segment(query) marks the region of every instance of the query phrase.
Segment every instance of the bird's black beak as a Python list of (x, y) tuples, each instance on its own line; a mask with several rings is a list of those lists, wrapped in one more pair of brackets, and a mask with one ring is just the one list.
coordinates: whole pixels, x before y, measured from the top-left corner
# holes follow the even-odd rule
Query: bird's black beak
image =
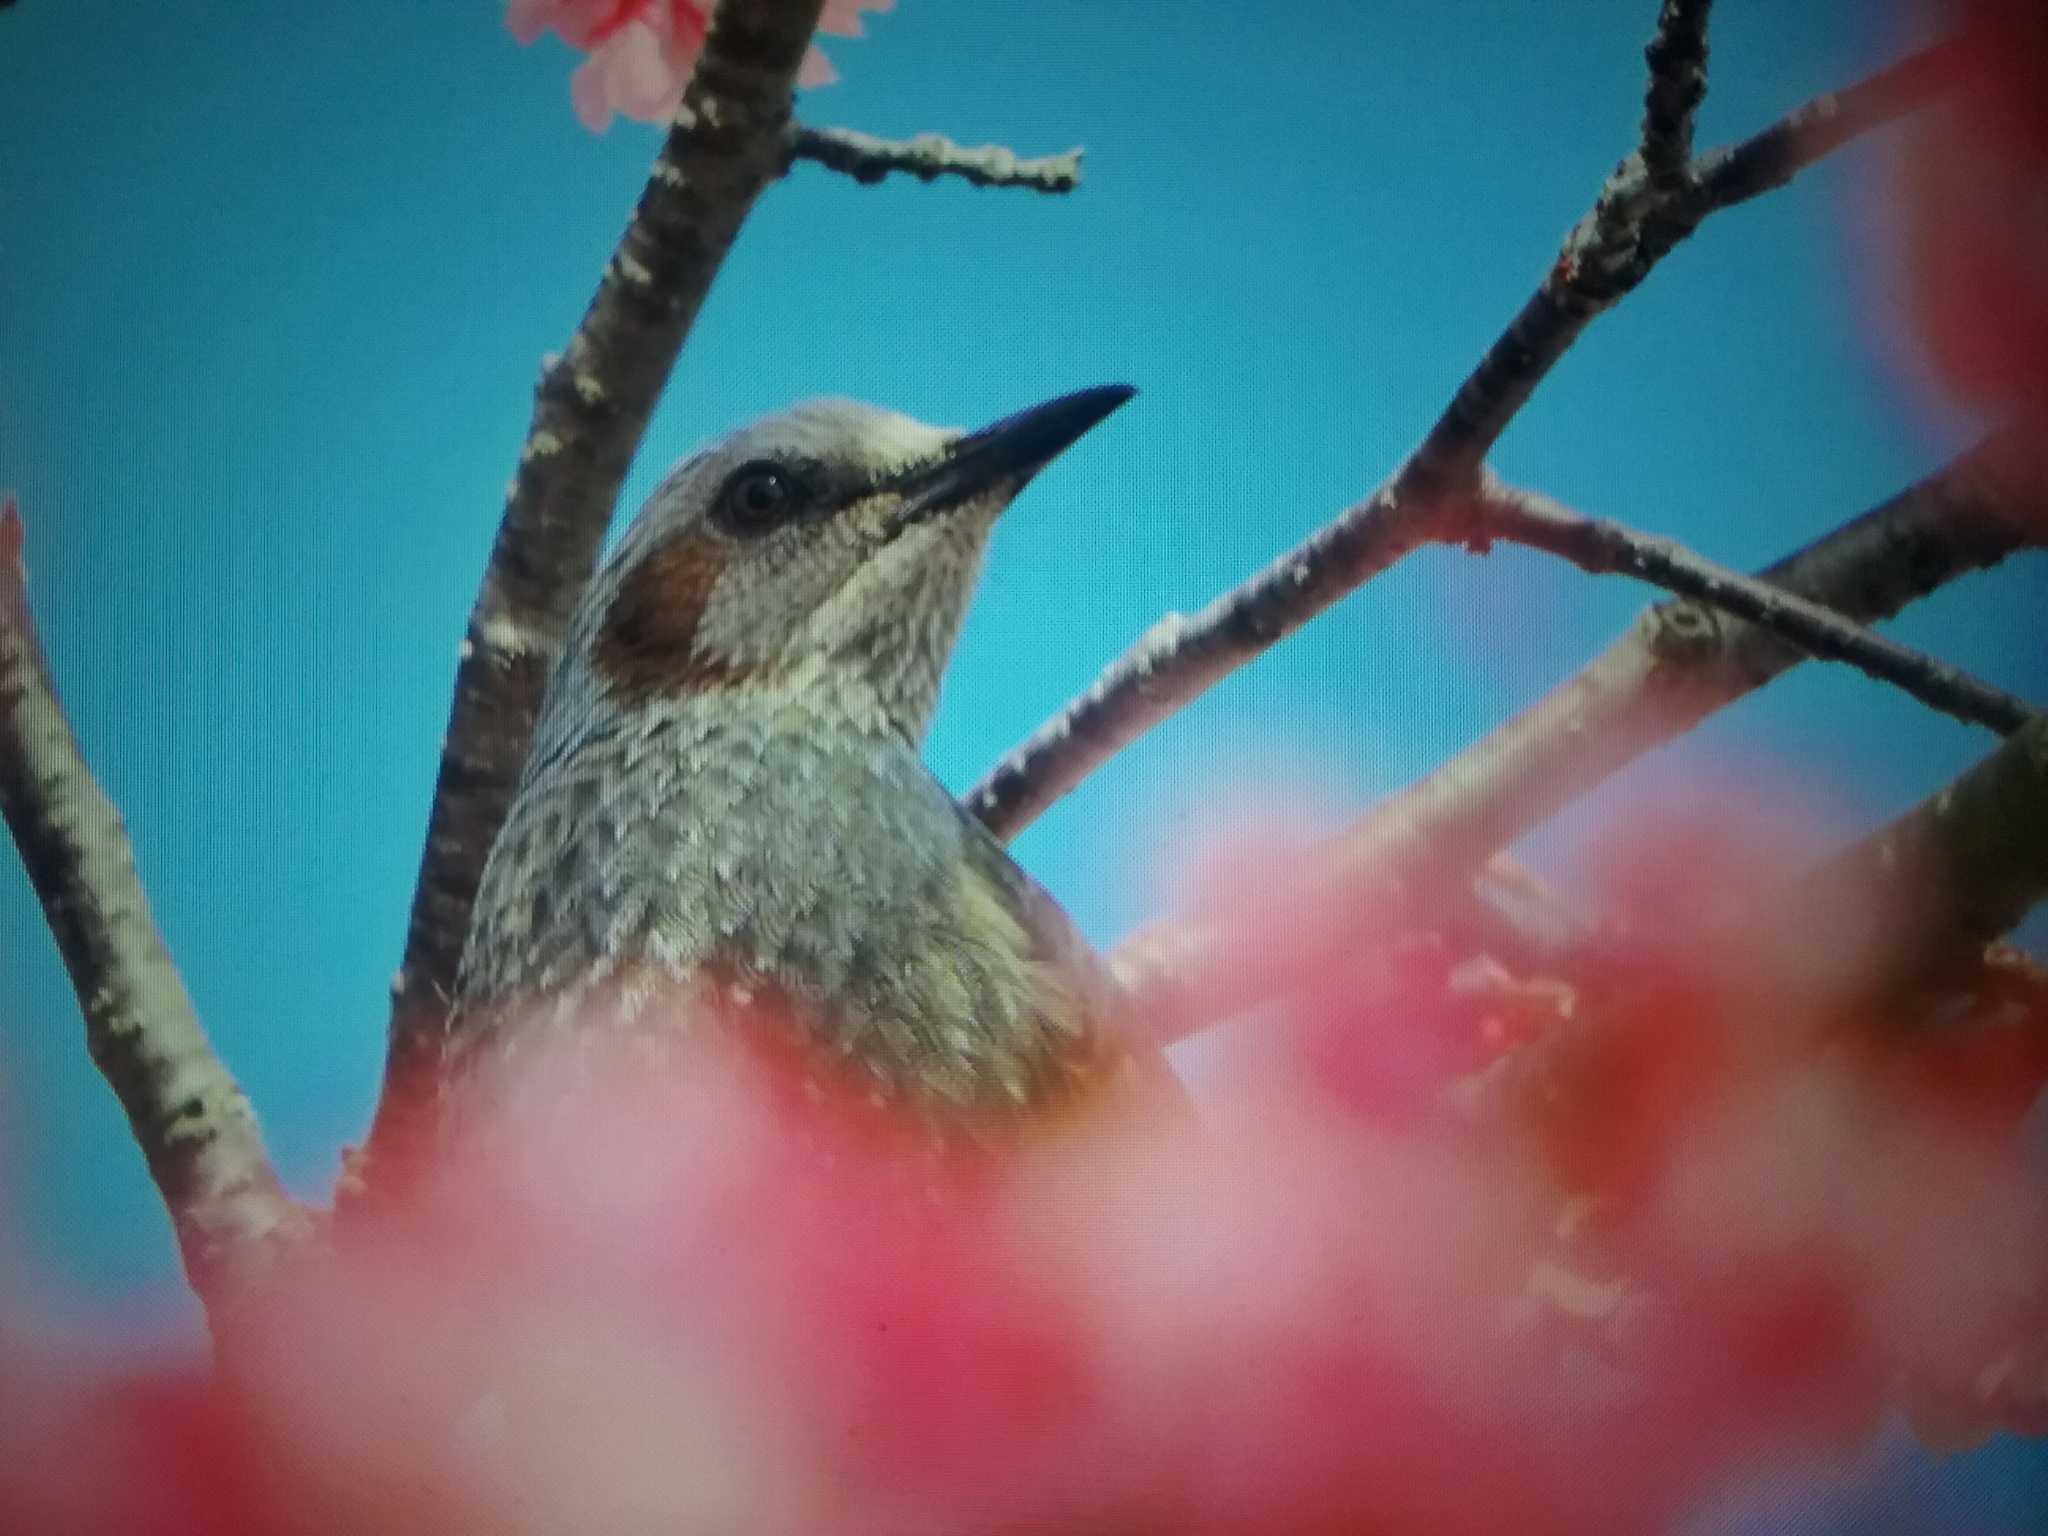
[(1021, 411), (956, 440), (939, 461), (911, 472), (900, 485), (905, 498), (893, 521), (892, 533), (975, 500), (999, 486), (1013, 495), (1042, 468), (1136, 393), (1134, 387), (1118, 384), (1082, 389)]

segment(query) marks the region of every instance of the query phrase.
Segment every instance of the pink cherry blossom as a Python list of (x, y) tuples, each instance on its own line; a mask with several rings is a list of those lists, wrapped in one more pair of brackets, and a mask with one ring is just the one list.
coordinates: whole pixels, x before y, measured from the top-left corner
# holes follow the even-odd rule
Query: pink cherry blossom
[[(588, 56), (571, 80), (572, 101), (580, 119), (593, 131), (604, 131), (615, 114), (660, 124), (673, 117), (704, 40), (710, 0), (508, 0), (507, 26), (521, 43), (530, 43), (550, 29)], [(838, 36), (855, 37), (862, 35), (862, 10), (891, 10), (895, 0), (826, 0), (818, 30)], [(825, 55), (813, 46), (807, 55), (796, 83), (806, 87), (831, 83), (838, 75)]]
[[(1922, 1433), (1957, 1443), (1999, 1427), (2048, 1432), (2039, 1271), (2048, 1225), (2039, 1172), (2015, 1133), (2048, 1076), (2035, 968), (2001, 961), (1938, 1030), (1854, 1029), (1805, 928), (1751, 921), (1811, 889), (1769, 817), (1698, 814), (1684, 827), (1662, 809), (1618, 824), (1585, 873), (1632, 925), (1576, 953), (1567, 978), (1470, 964), (1432, 927), (1305, 965), (1254, 1027), (1217, 1042), (1196, 1113), (1137, 1117), (1109, 1107), (949, 1142), (805, 1049), (802, 1031), (763, 1002), (723, 1019), (690, 1000), (594, 992), (576, 1028), (472, 1081), (459, 1137), (416, 1164), (379, 1165), (379, 1195), (239, 1315), (234, 1370), (208, 1380), (73, 1347), (0, 1275), (0, 1531), (240, 1532), (242, 1536), (530, 1536), (559, 1531), (1168, 1531), (1204, 1536), (1529, 1530), (1636, 1536), (1764, 1509), (1792, 1468), (1860, 1475), (1901, 1391)], [(1200, 910), (1254, 927), (1244, 946), (1295, 944), (1264, 912), (1327, 898), (1305, 860), (1241, 885), (1243, 857), (1196, 859)], [(1270, 828), (1308, 825), (1285, 805), (1245, 812)]]

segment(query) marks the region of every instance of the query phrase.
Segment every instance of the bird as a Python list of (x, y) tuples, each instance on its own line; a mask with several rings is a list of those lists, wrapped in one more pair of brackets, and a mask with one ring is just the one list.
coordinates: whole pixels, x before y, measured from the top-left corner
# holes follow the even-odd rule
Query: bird
[(1042, 468), (1136, 393), (1110, 384), (1065, 394), (973, 432), (942, 428), (856, 400), (819, 398), (753, 422), (688, 456), (659, 484), (582, 594), (540, 704), (529, 755), (481, 877), (442, 1050), (444, 1085), (472, 1078), (476, 1065), (559, 1044), (580, 1029), (673, 1029), (678, 998), (719, 1027), (765, 1018), (814, 1075), (928, 1125), (982, 1136), (1057, 1118), (1077, 1105), (1174, 1092), (1171, 1070), (1131, 1023), (1105, 966), (1060, 906), (930, 772), (921, 751), (997, 517)]

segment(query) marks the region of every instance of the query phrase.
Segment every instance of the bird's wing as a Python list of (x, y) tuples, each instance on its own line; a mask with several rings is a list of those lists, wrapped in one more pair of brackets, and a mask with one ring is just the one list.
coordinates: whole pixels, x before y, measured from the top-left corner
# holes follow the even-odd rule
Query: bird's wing
[(961, 826), (961, 846), (966, 879), (982, 887), (1022, 928), (1028, 958), (1034, 967), (1048, 1017), (1079, 1021), (1075, 1063), (1084, 1078), (1134, 1076), (1139, 1083), (1178, 1093), (1178, 1084), (1158, 1048), (1145, 1038), (1119, 984), (1057, 900), (1023, 869), (978, 819), (948, 796)]

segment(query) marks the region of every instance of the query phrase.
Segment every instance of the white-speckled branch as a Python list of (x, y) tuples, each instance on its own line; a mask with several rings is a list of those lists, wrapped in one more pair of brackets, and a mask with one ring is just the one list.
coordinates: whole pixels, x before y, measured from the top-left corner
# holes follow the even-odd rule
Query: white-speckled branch
[(816, 128), (797, 123), (789, 131), (786, 144), (787, 164), (807, 160), (866, 184), (878, 183), (891, 173), (907, 174), (927, 182), (943, 177), (956, 177), (978, 187), (1014, 187), (1054, 194), (1072, 191), (1080, 184), (1082, 149), (1077, 147), (1059, 154), (1027, 158), (1000, 144), (965, 148), (942, 134), (923, 133), (906, 140), (887, 140), (843, 127)]
[[(1339, 839), (1347, 864), (1360, 871), (1382, 866), (1400, 847), (1426, 846), (1438, 875), (1456, 884), (1493, 854), (1639, 757), (1805, 660), (1809, 653), (1770, 630), (1698, 601), (1678, 598), (1652, 607), (1600, 655), (1544, 697), (1364, 816)], [(2038, 547), (2048, 525), (2025, 509), (2021, 483), (2000, 470), (2012, 442), (1999, 436), (1759, 573), (1756, 580), (1864, 624), (1886, 619), (1962, 574), (1991, 567), (2017, 551)]]
[(1666, 5), (1651, 47), (1643, 140), (1606, 181), (1592, 209), (1572, 231), (1541, 283), (1466, 380), (1418, 448), (1391, 480), (1239, 587), (1217, 598), (1193, 618), (1162, 620), (1079, 696), (1017, 746), (969, 793), (966, 804), (1000, 836), (1012, 837), (1124, 746), (1418, 546), (1455, 535), (1458, 495), (1535, 389), (1595, 316), (1638, 286), (1663, 256), (1712, 212), (1766, 192), (1848, 141), (1922, 105), (1954, 79), (1954, 49), (1947, 45), (1926, 50), (1846, 90), (1813, 99), (1746, 141), (1696, 158), (1675, 178), (1668, 168), (1674, 146), (1689, 142), (1691, 117), (1704, 90), (1706, 6)]
[(188, 1277), (218, 1335), (279, 1258), (317, 1235), (319, 1220), (287, 1197), (272, 1167), (249, 1103), (210, 1045), (153, 917), (121, 818), (86, 765), (55, 694), (33, 623), (27, 591), (21, 518), (10, 499), (0, 511), (0, 806), (74, 986), (84, 1018), (88, 1050), (120, 1101), (171, 1217)]
[(795, 76), (819, 19), (823, 0), (726, 0), (718, 6), (681, 108), (585, 314), (561, 354), (544, 363), (528, 433), (461, 651), (452, 707), (402, 963), (394, 982), (385, 1092), (373, 1145), (392, 1130), (388, 1112), (406, 1098), (393, 1087), (408, 1080), (443, 1024), (485, 859), (503, 819), (527, 750), (542, 689), (559, 653), (567, 620), (592, 572), (615, 502), (665, 383), (717, 271), (758, 194), (783, 171)]
[[(1491, 855), (1646, 752), (1798, 664), (1809, 654), (1777, 632), (1696, 600), (1679, 598), (1648, 609), (1629, 631), (1573, 677), (1411, 786), (1382, 802), (1328, 844), (1321, 858), (1340, 906), (1395, 900), (1409, 921), (1452, 910)], [(1761, 572), (1754, 580), (1860, 623), (1882, 620), (1955, 578), (2041, 544), (2048, 526), (2025, 501), (2028, 475), (2010, 473), (2016, 440), (2003, 434)], [(1222, 936), (1184, 924), (1160, 925), (1133, 937), (1114, 957), (1119, 976), (1168, 1030), (1187, 1033), (1215, 1020), (1224, 1008), (1254, 1002), (1282, 978), (1252, 974), (1242, 959), (1225, 952)]]
[(2037, 717), (2033, 707), (1957, 667), (1882, 636), (1825, 605), (1708, 560), (1671, 539), (1579, 513), (1542, 494), (1506, 485), (1487, 475), (1470, 503), (1475, 522), (1468, 538), (1479, 544), (1498, 538), (1562, 557), (1590, 574), (1625, 574), (1695, 600), (1774, 634), (1815, 657), (1843, 662), (1906, 692), (1930, 708), (2007, 735)]

